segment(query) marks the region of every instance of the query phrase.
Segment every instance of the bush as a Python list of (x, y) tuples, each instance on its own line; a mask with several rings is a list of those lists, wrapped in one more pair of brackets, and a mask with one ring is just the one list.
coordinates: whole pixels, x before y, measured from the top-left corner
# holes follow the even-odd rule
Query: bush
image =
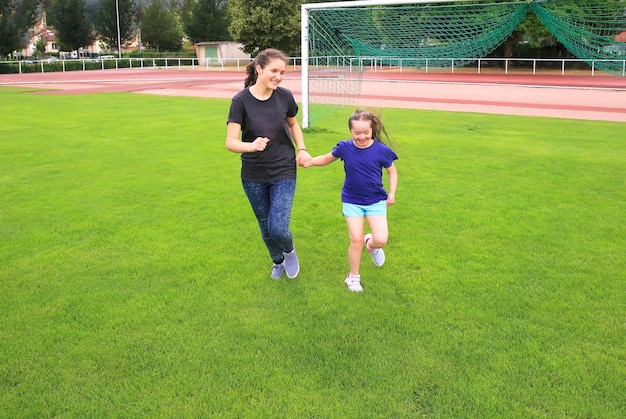
[(131, 58), (191, 58), (189, 57), (195, 58), (196, 56), (195, 49), (191, 48), (192, 49), (184, 49), (180, 51), (163, 51), (157, 52), (153, 50), (142, 50), (142, 52), (135, 51), (124, 55)]

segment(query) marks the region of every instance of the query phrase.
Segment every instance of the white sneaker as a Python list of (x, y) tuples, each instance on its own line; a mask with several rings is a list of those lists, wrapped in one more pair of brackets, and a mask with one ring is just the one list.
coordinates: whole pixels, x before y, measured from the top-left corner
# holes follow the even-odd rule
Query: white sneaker
[(284, 257), (284, 261), (286, 273), (288, 278), (292, 279), (297, 277), (298, 273), (299, 273), (300, 267), (299, 261), (296, 253), (295, 246), (292, 251), (288, 253), (283, 252)]
[(350, 291), (357, 292), (362, 292), (363, 288), (360, 283), (360, 275), (354, 275), (349, 273), (345, 280), (345, 282), (348, 287)]
[(276, 280), (281, 278), (285, 271), (285, 262), (283, 261), (282, 263), (278, 264), (274, 264), (272, 267), (271, 278)]
[(367, 234), (364, 236), (365, 244), (365, 248), (372, 258), (373, 261), (376, 266), (381, 266), (384, 264), (385, 260), (385, 254), (383, 249), (381, 248), (370, 250), (367, 246), (367, 242), (372, 239), (372, 234)]

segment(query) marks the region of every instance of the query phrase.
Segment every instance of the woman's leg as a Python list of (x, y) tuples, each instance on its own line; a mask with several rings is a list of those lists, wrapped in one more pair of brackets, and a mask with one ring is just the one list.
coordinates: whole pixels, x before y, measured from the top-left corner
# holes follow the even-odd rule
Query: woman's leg
[(270, 256), (275, 264), (279, 264), (283, 262), (283, 250), (278, 242), (272, 239), (269, 228), (270, 210), (270, 190), (271, 184), (267, 183), (259, 182), (242, 181), (244, 190), (248, 198), (253, 211), (257, 219), (262, 238), (269, 252)]
[(270, 185), (268, 228), (269, 237), (280, 246), (282, 252), (289, 253), (294, 249), (292, 233), (290, 229), (290, 220), (295, 191), (296, 183), (296, 179), (288, 179), (275, 182)]
[(278, 181), (273, 183), (270, 189), (270, 210), (268, 226), (270, 238), (281, 247), (284, 258), (284, 266), (287, 277), (293, 279), (299, 274), (300, 268), (299, 262), (293, 242), (293, 237), (290, 228), (290, 221), (291, 213), (295, 192), (296, 183), (295, 179), (289, 179)]

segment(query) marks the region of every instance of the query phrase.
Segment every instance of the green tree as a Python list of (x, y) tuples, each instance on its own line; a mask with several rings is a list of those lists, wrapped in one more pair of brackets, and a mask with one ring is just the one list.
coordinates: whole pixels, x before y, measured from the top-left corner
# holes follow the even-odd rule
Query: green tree
[(40, 16), (40, 4), (39, 0), (0, 0), (0, 55), (4, 57), (17, 50), (21, 50), (28, 42), (28, 30), (32, 28)]
[(163, 0), (154, 0), (146, 9), (141, 24), (142, 43), (143, 42), (158, 52), (162, 48), (166, 50), (180, 50), (182, 43), (182, 29), (175, 14), (167, 8)]
[(52, 4), (48, 16), (48, 22), (57, 30), (57, 40), (60, 50), (65, 51), (74, 51), (91, 44), (95, 38), (93, 27), (93, 23), (88, 13), (87, 4), (86, 0), (55, 0)]
[(229, 32), (230, 18), (227, 4), (225, 0), (197, 0), (190, 8), (189, 4), (183, 4), (182, 12), (184, 29), (188, 37), (192, 42), (211, 41), (220, 41), (231, 40), (232, 38)]
[(36, 41), (35, 46), (35, 53), (37, 58), (39, 58), (43, 57), (47, 44), (47, 40), (42, 37), (41, 37)]
[(540, 48), (543, 42), (553, 43), (557, 41), (547, 28), (542, 24), (534, 13), (530, 11), (519, 25), (507, 39), (504, 44), (504, 57), (509, 58), (513, 57), (513, 50), (522, 38), (528, 39), (532, 48)]
[(118, 45), (117, 17), (116, 8), (116, 1), (118, 2), (120, 34), (120, 42), (123, 46), (128, 44), (134, 39), (137, 27), (135, 22), (138, 6), (135, 0), (101, 0), (98, 12), (98, 16), (96, 24), (96, 30), (101, 37), (101, 41), (107, 49), (117, 49)]
[(229, 30), (234, 40), (242, 44), (245, 52), (253, 54), (269, 47), (280, 49), (289, 55), (293, 55), (300, 52), (300, 6), (302, 2), (297, 0), (229, 0), (229, 8), (232, 19)]

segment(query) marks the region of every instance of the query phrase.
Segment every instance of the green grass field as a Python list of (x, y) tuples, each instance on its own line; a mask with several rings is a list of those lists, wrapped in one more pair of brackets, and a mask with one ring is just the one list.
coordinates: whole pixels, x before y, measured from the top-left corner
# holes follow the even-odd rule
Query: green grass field
[[(270, 280), (270, 262), (239, 180), (240, 158), (223, 147), (229, 100), (150, 96), (126, 93), (83, 95), (33, 95), (14, 88), (0, 88), (0, 343), (0, 417), (201, 417), (432, 418), (553, 417), (622, 418), (626, 409), (626, 148), (623, 123), (389, 109), (381, 116), (393, 138), (400, 181), (396, 205), (389, 210), (390, 239), (385, 266), (377, 269), (364, 254), (362, 272), (364, 293), (351, 293), (342, 282), (347, 272), (347, 231), (340, 213), (341, 163), (299, 171), (292, 226), (303, 270), (297, 280)], [(304, 136), (313, 155), (327, 153), (337, 141), (348, 137), (348, 109), (328, 116)]]

